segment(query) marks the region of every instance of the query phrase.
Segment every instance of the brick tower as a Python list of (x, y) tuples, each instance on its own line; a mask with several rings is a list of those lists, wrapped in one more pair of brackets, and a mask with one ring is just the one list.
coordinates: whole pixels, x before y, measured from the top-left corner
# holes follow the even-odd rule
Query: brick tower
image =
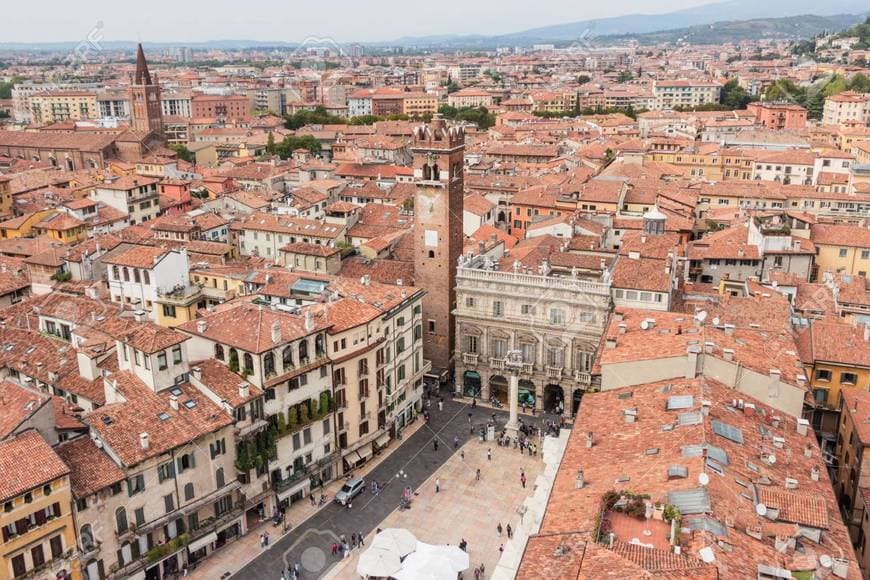
[(455, 307), (455, 283), (457, 263), (463, 249), (463, 214), (464, 132), (461, 127), (449, 127), (444, 119), (437, 115), (428, 125), (421, 125), (414, 130), (412, 147), (416, 191), (414, 208), (415, 216), (415, 285), (428, 291), (423, 301), (424, 356), (431, 361), (434, 368), (451, 369), (454, 349), (455, 324), (452, 312)]
[(137, 53), (137, 59), (135, 76), (131, 80), (131, 93), (130, 97), (132, 129), (148, 133), (153, 133), (162, 138), (164, 128), (163, 123), (160, 89), (156, 74), (153, 79), (149, 71), (141, 43), (139, 43)]

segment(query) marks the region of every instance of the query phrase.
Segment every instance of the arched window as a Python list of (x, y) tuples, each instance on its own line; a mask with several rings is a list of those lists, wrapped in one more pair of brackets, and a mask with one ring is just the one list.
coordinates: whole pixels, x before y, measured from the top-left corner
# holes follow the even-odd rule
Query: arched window
[(304, 340), (299, 343), (299, 356), (300, 364), (308, 364), (308, 344), (307, 340)]
[(424, 180), (430, 180), (431, 178), (431, 167), (427, 164), (425, 164), (422, 169), (423, 179)]
[(253, 356), (249, 353), (244, 353), (244, 370), (245, 374), (253, 374)]
[(92, 529), (92, 526), (89, 524), (84, 524), (80, 530), (80, 534), (82, 549), (85, 552), (92, 550), (95, 546)]
[(214, 355), (216, 360), (224, 361), (224, 350), (222, 345), (220, 344), (215, 344), (214, 351)]
[(193, 483), (187, 483), (184, 488), (184, 492), (185, 500), (188, 501), (193, 499), (195, 494), (194, 489)]
[(432, 177), (431, 179), (436, 181), (440, 179), (440, 170), (437, 164), (433, 164), (432, 169)]
[(293, 358), (293, 351), (291, 346), (288, 346), (283, 349), (282, 354), (282, 366), (284, 371), (286, 372), (294, 367)]
[(120, 271), (118, 266), (114, 265), (112, 268), (113, 278), (116, 280), (120, 280)]
[(115, 512), (116, 522), (116, 528), (118, 533), (125, 533), (128, 529), (128, 525), (125, 508), (120, 506)]
[(228, 364), (230, 369), (234, 372), (239, 372), (239, 360), (237, 351), (233, 347), (229, 351), (229, 357)]
[(223, 468), (219, 468), (216, 472), (216, 484), (219, 489), (225, 485), (224, 469)]
[(316, 356), (320, 357), (324, 355), (325, 353), (324, 339), (323, 335), (318, 334), (315, 338), (315, 346)]
[(263, 360), (264, 372), (265, 376), (271, 376), (276, 374), (275, 367), (275, 361), (274, 354), (271, 352), (265, 354)]
[(73, 160), (70, 158), (68, 158), (64, 161), (66, 161), (66, 167), (68, 171), (72, 171), (75, 169)]
[(124, 266), (123, 271), (123, 278), (125, 282), (129, 282), (130, 280), (130, 273), (128, 268)]

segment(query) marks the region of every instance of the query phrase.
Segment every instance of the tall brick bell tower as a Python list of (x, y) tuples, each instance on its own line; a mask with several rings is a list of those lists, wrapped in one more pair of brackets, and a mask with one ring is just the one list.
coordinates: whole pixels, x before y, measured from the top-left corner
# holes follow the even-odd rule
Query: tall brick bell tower
[(433, 368), (453, 369), (452, 356), (454, 352), (455, 321), (452, 313), (456, 306), (455, 291), (456, 267), (463, 248), (464, 132), (461, 127), (448, 127), (446, 121), (437, 114), (428, 125), (422, 125), (414, 129), (412, 147), (414, 172), (416, 188), (414, 210), (415, 214), (415, 285), (426, 290), (423, 302), (424, 357), (432, 361)]
[(161, 138), (164, 130), (161, 99), (159, 82), (155, 73), (153, 80), (149, 70), (141, 43), (140, 43), (137, 50), (136, 69), (135, 75), (131, 78), (130, 95), (132, 129)]

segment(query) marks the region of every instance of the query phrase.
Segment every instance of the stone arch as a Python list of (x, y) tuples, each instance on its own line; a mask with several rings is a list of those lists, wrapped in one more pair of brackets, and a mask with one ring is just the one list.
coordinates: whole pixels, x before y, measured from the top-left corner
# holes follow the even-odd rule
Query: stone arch
[(561, 385), (551, 383), (546, 385), (544, 388), (544, 398), (543, 407), (546, 412), (551, 413), (558, 412), (559, 405), (560, 403), (567, 406), (568, 404), (565, 400), (565, 392)]
[(507, 378), (501, 375), (492, 375), (489, 379), (488, 384), (490, 397), (494, 397), (502, 403), (506, 406), (508, 402), (509, 382)]

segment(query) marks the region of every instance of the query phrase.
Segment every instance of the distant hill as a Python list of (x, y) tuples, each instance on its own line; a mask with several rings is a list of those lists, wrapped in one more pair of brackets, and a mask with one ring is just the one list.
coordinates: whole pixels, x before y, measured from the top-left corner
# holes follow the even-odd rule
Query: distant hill
[(645, 45), (681, 42), (689, 44), (721, 44), (762, 38), (791, 40), (811, 38), (823, 32), (830, 32), (842, 29), (863, 21), (864, 15), (848, 15), (827, 16), (805, 15), (779, 18), (765, 18), (746, 20), (717, 22), (710, 24), (639, 34), (605, 36), (597, 39), (601, 42), (616, 42), (628, 40), (635, 40)]

